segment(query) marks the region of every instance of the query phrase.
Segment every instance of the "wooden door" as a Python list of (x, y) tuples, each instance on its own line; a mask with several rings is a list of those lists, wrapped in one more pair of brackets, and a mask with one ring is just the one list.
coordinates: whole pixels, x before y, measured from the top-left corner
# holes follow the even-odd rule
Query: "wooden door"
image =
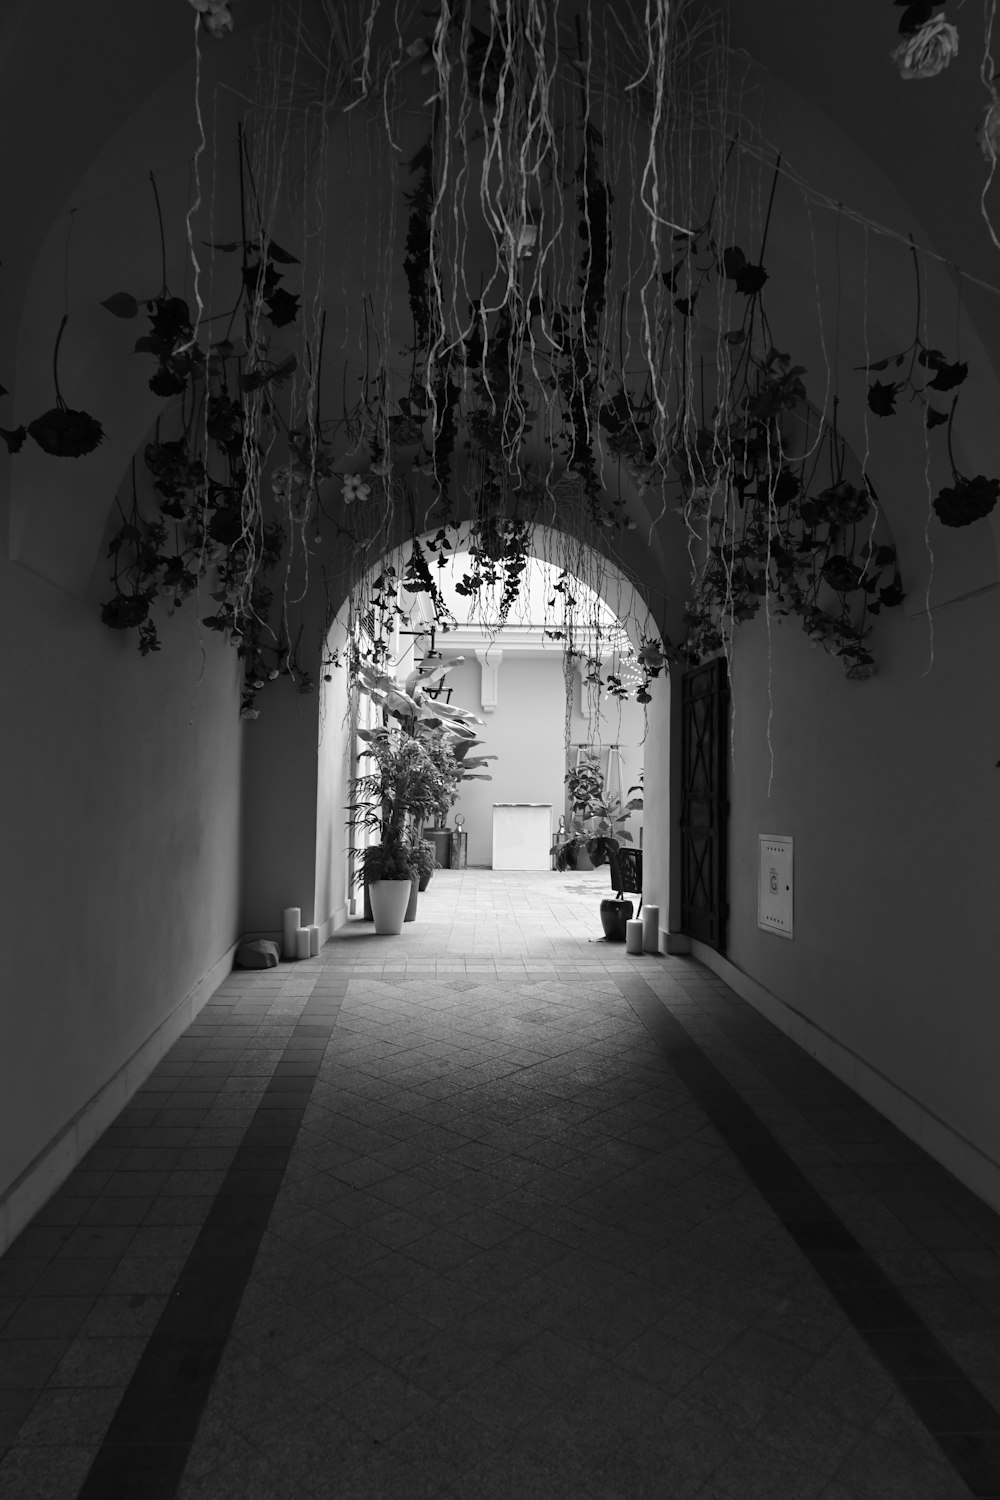
[(725, 952), (727, 901), (727, 858), (728, 683), (725, 659), (719, 658), (684, 674), (681, 681), (681, 796), (680, 823), (681, 931), (721, 952)]

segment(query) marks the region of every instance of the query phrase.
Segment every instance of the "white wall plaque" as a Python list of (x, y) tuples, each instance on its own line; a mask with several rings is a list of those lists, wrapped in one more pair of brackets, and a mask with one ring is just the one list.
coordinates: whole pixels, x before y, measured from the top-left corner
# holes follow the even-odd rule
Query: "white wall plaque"
[(793, 840), (789, 837), (759, 835), (758, 900), (758, 926), (787, 938), (793, 937)]

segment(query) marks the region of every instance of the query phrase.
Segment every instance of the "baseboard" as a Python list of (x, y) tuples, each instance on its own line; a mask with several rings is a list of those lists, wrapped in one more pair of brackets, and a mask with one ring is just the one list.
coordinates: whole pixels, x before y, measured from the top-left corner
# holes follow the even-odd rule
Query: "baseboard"
[(324, 927), (323, 942), (337, 931), (347, 925), (349, 918), (349, 905), (345, 903), (333, 912)]
[(1, 1255), (63, 1182), (131, 1098), (171, 1046), (187, 1028), (231, 971), (237, 945), (233, 944), (108, 1081), (36, 1157), (0, 1200), (0, 1251)]
[(734, 991), (903, 1132), (995, 1211), (1000, 1211), (1000, 1164), (881, 1072), (711, 948), (692, 939), (691, 955), (706, 966)]

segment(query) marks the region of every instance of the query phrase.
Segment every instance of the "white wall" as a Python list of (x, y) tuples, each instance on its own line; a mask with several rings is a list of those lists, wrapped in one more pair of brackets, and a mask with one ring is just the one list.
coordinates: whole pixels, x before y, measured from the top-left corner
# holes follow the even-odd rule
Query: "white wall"
[(493, 777), (490, 782), (465, 781), (448, 824), (453, 827), (455, 814), (464, 813), (469, 837), (467, 863), (476, 867), (492, 865), (492, 807), (497, 802), (535, 802), (552, 804), (554, 828), (562, 808), (564, 767), (563, 725), (564, 699), (561, 660), (554, 652), (552, 657), (505, 658), (500, 668), (498, 706), (493, 713), (481, 713), (481, 671), (477, 660), (463, 661), (447, 676), (454, 703), (479, 713), (486, 723), (478, 732), (485, 745), (472, 753), (494, 754), (499, 758), (486, 768)]
[[(1000, 589), (936, 611), (932, 668), (926, 617), (883, 616), (879, 638), (882, 669), (869, 683), (848, 683), (833, 661), (814, 651), (793, 623), (772, 630), (770, 684), (774, 767), (768, 752), (768, 641), (763, 621), (740, 627), (732, 674), (735, 733), (731, 791), (729, 961), (781, 1003), (775, 1019), (795, 1030), (808, 1045), (995, 1202), (1000, 1202), (1000, 1093), (996, 1086), (996, 1061), (1000, 1054), (996, 936), (1000, 894), (996, 846), (1000, 820), (1000, 697), (983, 690), (984, 645), (1000, 640)], [(757, 842), (760, 832), (794, 838), (794, 938), (789, 941), (757, 927)]]
[[(464, 814), (469, 835), (468, 864), (486, 866), (492, 863), (492, 804), (515, 801), (551, 803), (553, 835), (566, 808), (565, 691), (562, 658), (554, 651), (514, 657), (505, 652), (499, 669), (497, 709), (487, 713), (481, 709), (481, 667), (476, 659), (461, 662), (448, 676), (455, 703), (479, 713), (485, 722), (478, 732), (485, 744), (476, 753), (497, 755), (498, 760), (487, 767), (493, 778), (490, 782), (464, 782), (454, 812)], [(622, 746), (626, 789), (638, 781), (642, 765), (645, 716), (639, 704), (606, 699), (593, 720), (583, 713), (578, 679), (573, 689), (570, 725), (571, 742)], [(632, 814), (628, 826), (638, 847), (641, 814)], [(503, 648), (502, 636), (496, 646)]]
[(13, 564), (0, 569), (0, 669), (5, 690), (0, 762), (3, 772), (4, 882), (0, 1022), (0, 1246), (16, 1232), (148, 1072), (176, 1026), (186, 1023), (226, 972), (238, 936), (241, 746), (236, 654), (210, 632), (199, 632), (194, 607), (164, 624), (162, 652), (141, 660), (132, 641), (109, 631), (99, 620), (98, 598), (75, 599)]
[[(0, 1250), (65, 1175), (224, 976), (240, 931), (242, 737), (236, 652), (197, 623), (209, 610), (204, 597), (190, 599), (172, 620), (159, 616), (162, 651), (140, 660), (133, 635), (116, 634), (100, 623), (99, 606), (112, 594), (106, 550), (115, 497), (162, 404), (148, 389), (149, 360), (130, 351), (146, 319), (127, 324), (108, 315), (99, 302), (120, 289), (148, 298), (161, 284), (159, 241), (148, 172), (155, 169), (167, 224), (167, 275), (172, 289), (190, 293), (190, 264), (184, 229), (191, 150), (197, 138), (191, 87), (191, 27), (169, 27), (152, 41), (149, 16), (127, 16), (99, 2), (87, 15), (65, 5), (55, 20), (24, 4), (0, 40), (0, 89), (6, 122), (21, 142), (5, 173), (6, 197), (19, 208), (0, 287), (0, 320), (5, 328), (3, 426), (29, 421), (53, 402), (51, 352), (65, 300), (70, 315), (60, 353), (60, 379), (67, 402), (98, 417), (107, 436), (95, 453), (76, 460), (51, 458), (29, 441), (17, 457), (0, 456), (0, 668), (3, 690), (0, 748), (4, 878), (0, 942)], [(229, 58), (238, 70), (253, 56), (249, 36)], [(232, 198), (220, 192), (213, 201), (220, 218), (231, 219)], [(203, 159), (205, 198), (214, 194), (214, 162)], [(239, 109), (228, 95), (218, 106), (223, 128)], [(205, 84), (212, 88), (216, 63), (207, 59)]]

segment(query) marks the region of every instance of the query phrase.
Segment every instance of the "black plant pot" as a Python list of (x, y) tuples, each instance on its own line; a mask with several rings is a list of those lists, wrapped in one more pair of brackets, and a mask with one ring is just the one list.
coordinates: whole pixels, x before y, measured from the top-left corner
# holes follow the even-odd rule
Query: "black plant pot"
[(427, 835), (428, 839), (432, 842), (435, 848), (436, 863), (441, 868), (446, 869), (450, 868), (452, 841), (452, 834), (451, 830), (441, 828), (430, 830)]
[(606, 898), (600, 902), (600, 915), (605, 937), (610, 941), (624, 942), (626, 938), (626, 924), (633, 916), (633, 903), (624, 899)]
[(414, 877), (411, 882), (411, 892), (404, 917), (404, 921), (408, 922), (416, 919), (419, 882), (418, 877)]

